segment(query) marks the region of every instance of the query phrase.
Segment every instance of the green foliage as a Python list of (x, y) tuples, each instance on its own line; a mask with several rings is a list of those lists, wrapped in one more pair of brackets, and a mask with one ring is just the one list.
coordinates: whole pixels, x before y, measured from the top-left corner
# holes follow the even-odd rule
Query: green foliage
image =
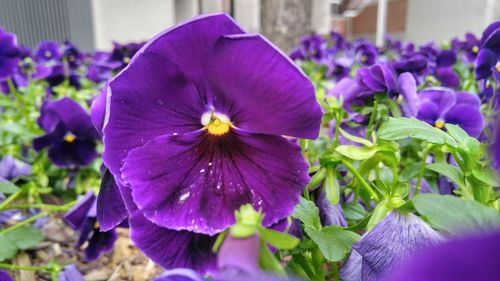
[(0, 261), (13, 258), (19, 250), (25, 250), (31, 248), (35, 246), (44, 239), (44, 238), (39, 229), (31, 226), (25, 226), (16, 229), (12, 231), (5, 234), (0, 234)]

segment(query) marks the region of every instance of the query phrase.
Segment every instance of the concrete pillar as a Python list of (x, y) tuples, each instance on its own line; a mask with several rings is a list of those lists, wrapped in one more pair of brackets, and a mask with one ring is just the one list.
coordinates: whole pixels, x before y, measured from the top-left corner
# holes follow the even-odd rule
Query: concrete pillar
[(94, 40), (96, 49), (109, 50), (112, 46), (112, 41), (124, 43), (133, 41), (138, 42), (148, 40), (163, 30), (175, 24), (175, 13), (174, 0), (91, 0), (92, 8), (94, 36)]
[(330, 4), (330, 0), (312, 0), (311, 23), (311, 28), (316, 32), (321, 34), (325, 34), (329, 32), (331, 27)]
[(223, 1), (221, 0), (202, 0), (200, 1), (201, 5), (201, 13), (203, 14), (214, 13), (218, 13), (223, 11)]
[(198, 0), (175, 0), (175, 19), (176, 23), (182, 22), (187, 20), (199, 14), (200, 9)]
[(234, 11), (233, 11), (235, 19), (247, 32), (260, 32), (260, 8), (261, 10), (260, 0), (235, 0), (234, 3)]

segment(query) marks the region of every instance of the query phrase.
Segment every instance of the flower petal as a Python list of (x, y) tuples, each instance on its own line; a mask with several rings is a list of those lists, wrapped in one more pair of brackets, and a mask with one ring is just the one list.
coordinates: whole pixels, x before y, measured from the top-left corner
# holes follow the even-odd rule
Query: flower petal
[(87, 216), (88, 211), (89, 211), (93, 204), (95, 199), (95, 195), (91, 192), (87, 192), (77, 203), (77, 204), (72, 207), (64, 216), (65, 221), (75, 230), (81, 228)]
[(403, 100), (402, 109), (405, 116), (410, 117), (416, 117), (418, 110), (418, 100), (416, 82), (412, 74), (408, 72), (406, 72), (399, 75), (398, 80), (400, 91), (401, 96), (402, 94)]
[(109, 83), (108, 97), (108, 106), (104, 123), (103, 138), (105, 147), (103, 158), (105, 164), (115, 176), (119, 176), (121, 163), (129, 151), (134, 148), (143, 145), (148, 141), (163, 134), (182, 133), (196, 130), (202, 127), (200, 119), (206, 109), (195, 87), (188, 82), (177, 66), (164, 56), (156, 53), (145, 53), (135, 59), (135, 62)]
[(101, 181), (99, 193), (97, 199), (97, 219), (100, 225), (101, 231), (107, 231), (113, 229), (126, 219), (128, 215), (128, 213), (117, 185), (113, 176), (107, 169)]
[(262, 36), (245, 34), (221, 37), (213, 48), (205, 64), (205, 71), (215, 93), (214, 105), (216, 109), (222, 108), (223, 113), (228, 112), (235, 125), (240, 128), (257, 133), (292, 136), (303, 138), (317, 138), (322, 115), (320, 107), (316, 101), (314, 88), (311, 82), (299, 68), (284, 54)]
[(264, 225), (268, 226), (290, 215), (298, 199), (303, 188), (309, 180), (307, 165), (303, 159), (299, 147), (283, 137), (250, 134), (239, 130), (232, 130), (228, 135), (214, 138), (202, 131), (176, 136), (162, 136), (129, 153), (122, 170), (123, 180), (131, 185), (132, 193), (135, 203), (148, 219), (157, 224), (172, 229), (193, 231), (208, 234), (218, 233), (234, 223), (234, 211), (244, 204), (250, 203), (257, 209), (262, 208), (265, 214)]
[(161, 227), (152, 223), (142, 216), (141, 212), (135, 212), (130, 219), (130, 232), (131, 238), (137, 247), (156, 263), (165, 268), (170, 269), (179, 267), (190, 268), (202, 273), (215, 270), (216, 256), (212, 251), (212, 247), (215, 241), (215, 237), (186, 231), (176, 231)]

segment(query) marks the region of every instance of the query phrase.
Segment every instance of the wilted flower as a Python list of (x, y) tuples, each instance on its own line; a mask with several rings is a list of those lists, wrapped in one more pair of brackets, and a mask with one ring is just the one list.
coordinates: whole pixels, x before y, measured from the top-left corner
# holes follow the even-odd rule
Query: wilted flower
[(498, 265), (498, 254), (500, 251), (500, 232), (484, 234), (471, 237), (456, 238), (440, 245), (423, 250), (407, 261), (386, 278), (382, 280), (389, 281), (459, 281), (482, 280), (497, 280), (500, 275), (500, 269)]
[(0, 28), (0, 81), (12, 75), (16, 70), (19, 59), (18, 54), (19, 56), (19, 51), (17, 47), (17, 39), (15, 35), (7, 32)]
[[(247, 202), (265, 212), (264, 226), (269, 226), (290, 215), (308, 179), (307, 166), (301, 155), (299, 147), (280, 135), (308, 138), (317, 137), (322, 112), (315, 100), (312, 84), (295, 65), (261, 36), (245, 34), (226, 14), (200, 17), (161, 34), (148, 43), (134, 57), (127, 68), (109, 82), (107, 111), (103, 131), (105, 148), (103, 158), (106, 165), (114, 176), (131, 217), (130, 221), (131, 235), (137, 246), (156, 262), (165, 267), (189, 267), (204, 271), (209, 270), (216, 260), (210, 250), (215, 238), (210, 236), (218, 233), (234, 223), (234, 211)], [(160, 254), (158, 248), (164, 249)]]
[(92, 261), (97, 259), (101, 253), (109, 251), (112, 249), (117, 237), (115, 230), (101, 231), (99, 224), (97, 221), (96, 204), (96, 198), (92, 192), (88, 192), (84, 197), (80, 199), (78, 203), (69, 211), (64, 216), (65, 220), (72, 228), (80, 233), (76, 246), (81, 248), (87, 242), (85, 249), (85, 256), (87, 261)]
[(442, 129), (446, 123), (454, 124), (459, 126), (463, 129), (470, 135), (474, 137), (478, 137), (482, 131), (484, 126), (484, 121), (483, 116), (480, 110), (480, 101), (477, 95), (463, 92), (455, 92), (449, 89), (443, 88), (430, 88), (419, 93), (420, 104), (418, 111), (417, 118), (430, 124), (438, 128)]
[(84, 109), (76, 102), (67, 97), (60, 100), (51, 102), (46, 102), (42, 107), (40, 116), (37, 121), (39, 125), (47, 133), (44, 135), (33, 140), (34, 148), (38, 151), (46, 147), (49, 147), (48, 154), (50, 159), (57, 165), (63, 167), (88, 165), (97, 157), (96, 146), (96, 141), (99, 137), (97, 132), (92, 125), (90, 117)]
[(61, 281), (84, 281), (83, 275), (81, 273), (78, 269), (74, 264), (70, 264), (70, 265), (65, 266), (63, 271), (61, 271), (58, 275), (58, 280)]
[(360, 240), (354, 245), (350, 256), (340, 271), (340, 278), (345, 281), (368, 281), (377, 280), (389, 272), (418, 250), (440, 242), (441, 238), (435, 231), (428, 226), (419, 218), (412, 214), (400, 214), (393, 211), (380, 222), (369, 232), (364, 234)]

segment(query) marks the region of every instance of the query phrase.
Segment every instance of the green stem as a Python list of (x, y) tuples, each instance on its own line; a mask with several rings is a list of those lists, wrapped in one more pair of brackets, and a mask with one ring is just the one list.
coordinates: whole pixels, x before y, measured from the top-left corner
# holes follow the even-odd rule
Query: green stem
[(22, 194), (24, 190), (23, 189), (19, 189), (19, 190), (12, 194), (2, 202), (0, 204), (0, 210), (2, 210), (6, 208), (6, 206), (15, 200)]
[(25, 209), (34, 208), (57, 212), (58, 211), (66, 211), (74, 205), (76, 201), (71, 202), (64, 205), (60, 205), (40, 204), (25, 204), (13, 205), (8, 207), (2, 208), (0, 208), (0, 211), (4, 210), (15, 209)]
[(46, 216), (50, 213), (47, 212), (42, 212), (38, 214), (31, 217), (12, 226), (4, 229), (2, 230), (0, 230), (0, 234), (6, 234), (15, 230), (23, 226), (27, 225), (36, 220)]
[(372, 110), (370, 117), (367, 131), (366, 135), (366, 139), (369, 140), (373, 129), (376, 118), (378, 107), (379, 102), (377, 98), (375, 98)]
[(12, 264), (10, 264), (0, 263), (0, 269), (14, 270), (18, 270), (37, 271), (43, 271), (50, 272), (53, 270), (47, 266), (23, 266)]
[(336, 147), (337, 147), (339, 143), (340, 127), (341, 120), (339, 112), (336, 112), (335, 115), (335, 137), (333, 146)]
[(416, 185), (415, 184), (415, 189), (414, 196), (418, 194), (419, 192), (420, 186), (422, 181), (423, 175), (425, 171), (426, 163), (427, 156), (428, 156), (432, 148), (432, 144), (428, 144), (426, 149), (423, 154), (422, 164), (420, 168)]
[(378, 201), (379, 198), (377, 194), (369, 184), (365, 180), (359, 173), (349, 162), (345, 160), (341, 160), (345, 167), (353, 174), (355, 178), (361, 182), (361, 183), (367, 190), (370, 194), (372, 198), (376, 201)]

